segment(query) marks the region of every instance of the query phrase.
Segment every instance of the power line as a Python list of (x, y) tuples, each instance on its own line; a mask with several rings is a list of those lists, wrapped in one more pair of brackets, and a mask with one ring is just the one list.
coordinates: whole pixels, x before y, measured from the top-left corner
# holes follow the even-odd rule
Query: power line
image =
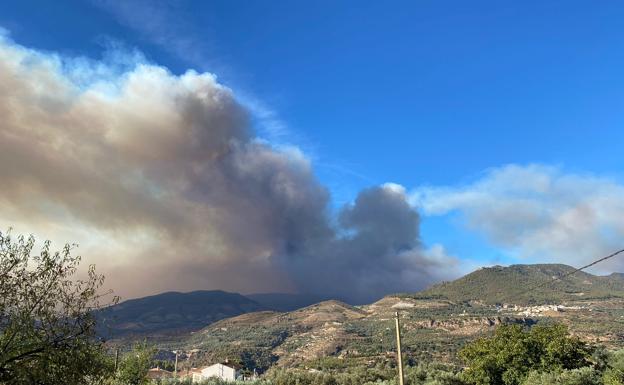
[(624, 248), (613, 253), (592, 262), (586, 265), (564, 274), (558, 277), (553, 277), (553, 279), (539, 284), (525, 291), (520, 293), (520, 295), (524, 294), (554, 283), (583, 270), (614, 257), (624, 252)]

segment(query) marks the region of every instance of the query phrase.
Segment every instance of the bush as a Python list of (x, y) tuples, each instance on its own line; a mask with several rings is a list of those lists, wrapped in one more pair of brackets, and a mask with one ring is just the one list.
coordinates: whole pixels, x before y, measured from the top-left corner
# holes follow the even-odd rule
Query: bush
[(448, 366), (436, 364), (421, 364), (421, 365), (406, 368), (405, 383), (411, 385), (464, 385), (466, 384), (458, 373)]
[(549, 373), (531, 372), (522, 384), (523, 385), (601, 385), (602, 384), (600, 373), (596, 370), (590, 367), (584, 367), (584, 368), (569, 370), (565, 370), (558, 373), (554, 372)]
[(465, 371), (463, 377), (469, 383), (479, 385), (520, 385), (532, 370), (541, 373), (558, 372), (590, 366), (590, 358), (594, 349), (577, 338), (569, 336), (567, 328), (563, 325), (541, 326), (533, 327), (529, 332), (525, 331), (518, 325), (504, 325), (497, 328), (493, 337), (479, 339), (469, 344), (460, 351), (460, 357), (465, 361), (469, 368)]
[(624, 350), (620, 350), (611, 354), (607, 362), (607, 367), (604, 373), (603, 379), (605, 385), (624, 385)]

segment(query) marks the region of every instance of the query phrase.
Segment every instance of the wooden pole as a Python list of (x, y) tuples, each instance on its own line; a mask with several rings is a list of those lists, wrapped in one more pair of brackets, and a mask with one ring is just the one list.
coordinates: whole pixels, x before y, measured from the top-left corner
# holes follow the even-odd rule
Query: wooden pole
[(115, 356), (114, 367), (115, 373), (117, 373), (119, 357), (119, 348), (116, 348), (115, 352)]
[(174, 373), (174, 377), (178, 378), (177, 377), (177, 373), (178, 359), (178, 351), (175, 352), (175, 356)]
[(399, 381), (399, 385), (404, 385), (403, 363), (402, 359), (401, 340), (400, 331), (399, 312), (396, 312), (395, 315), (396, 336), (397, 342), (397, 359), (398, 365)]

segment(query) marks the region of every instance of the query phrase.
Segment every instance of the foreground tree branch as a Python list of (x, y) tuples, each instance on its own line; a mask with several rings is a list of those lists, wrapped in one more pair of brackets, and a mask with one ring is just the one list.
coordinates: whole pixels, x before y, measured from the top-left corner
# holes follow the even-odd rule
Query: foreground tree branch
[[(35, 238), (19, 236), (13, 239), (10, 233), (0, 233), (0, 383), (25, 383), (58, 384), (88, 383), (110, 372), (109, 360), (103, 349), (103, 343), (96, 338), (94, 311), (105, 305), (99, 302), (102, 296), (99, 292), (105, 277), (96, 273), (94, 266), (90, 266), (84, 279), (76, 278), (80, 260), (80, 256), (71, 256), (72, 246), (67, 245), (60, 251), (53, 252), (49, 241), (45, 242), (40, 252), (34, 255)], [(112, 303), (118, 302), (114, 296)]]

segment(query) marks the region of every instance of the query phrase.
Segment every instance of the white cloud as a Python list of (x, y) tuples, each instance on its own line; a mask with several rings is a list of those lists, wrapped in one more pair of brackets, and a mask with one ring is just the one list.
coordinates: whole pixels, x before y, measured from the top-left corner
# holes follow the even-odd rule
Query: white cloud
[[(489, 170), (478, 180), (468, 185), (456, 187), (421, 187), (411, 193), (411, 201), (421, 209), (425, 215), (431, 216), (457, 212), (463, 217), (468, 228), (484, 235), (494, 244), (521, 258), (536, 262), (553, 261), (577, 265), (585, 263), (624, 247), (624, 185), (611, 178), (582, 174), (566, 173), (557, 167), (535, 164), (527, 166), (511, 165)], [(622, 269), (624, 265), (621, 261), (613, 261), (600, 267), (601, 271)]]

